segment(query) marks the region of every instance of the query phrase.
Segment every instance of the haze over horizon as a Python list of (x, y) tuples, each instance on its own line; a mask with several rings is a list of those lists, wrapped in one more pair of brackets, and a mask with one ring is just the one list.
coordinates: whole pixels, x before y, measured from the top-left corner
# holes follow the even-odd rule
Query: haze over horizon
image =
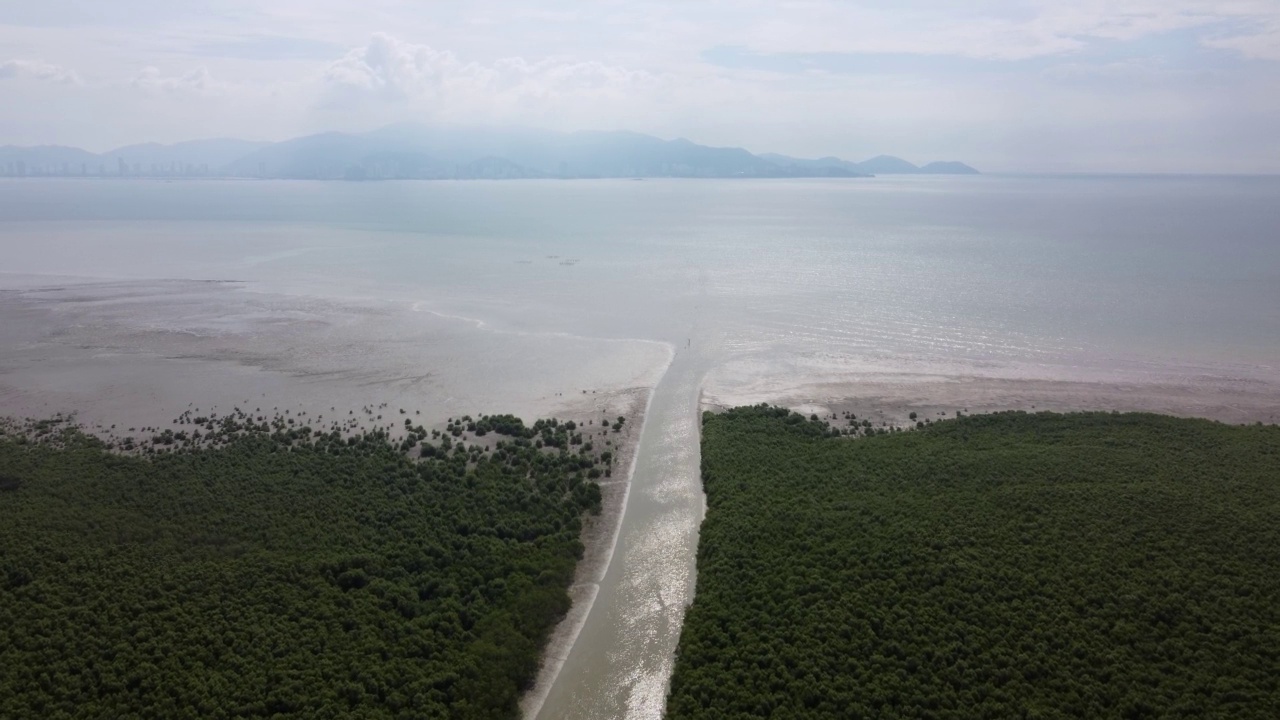
[(393, 0), (253, 3), (242, 0), (129, 0), (83, 7), (73, 0), (0, 6), (0, 145), (62, 144), (103, 152), (126, 144), (226, 137), (276, 141), (320, 131), (361, 131), (396, 122), (520, 125), (561, 131), (622, 129), (705, 144), (806, 157), (833, 155), (859, 161), (885, 152), (918, 161), (958, 159), (990, 171), (1280, 173), (1280, 8), (1270, 0), (1118, 0), (1073, 4), (987, 0), (958, 9), (936, 0), (917, 0), (888, 9), (877, 3), (818, 0), (785, 4), (640, 2), (603, 6), (572, 2), (540, 3), (537, 9), (504, 0), (433, 3), (429, 9)]

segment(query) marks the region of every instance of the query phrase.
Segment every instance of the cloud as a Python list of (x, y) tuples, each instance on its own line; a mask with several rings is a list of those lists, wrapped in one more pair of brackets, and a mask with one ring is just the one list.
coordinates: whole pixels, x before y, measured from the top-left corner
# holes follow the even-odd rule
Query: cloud
[[(955, 157), (990, 167), (1028, 168), (1085, 150), (1097, 168), (1139, 169), (1176, 156), (1143, 143), (1148, 136), (1175, 138), (1185, 168), (1275, 168), (1275, 133), (1280, 111), (1280, 0), (898, 0), (891, 4), (878, 0), (638, 0), (622, 3), (547, 0), (532, 8), (513, 0), (440, 0), (424, 5), (396, 0), (272, 0), (115, 0), (0, 3), (0, 142), (112, 145), (220, 134), (277, 139), (326, 130), (361, 130), (401, 121), (524, 125), (558, 130), (621, 129), (792, 154), (866, 156), (886, 152), (914, 157)], [(1225, 132), (1239, 143), (1227, 149), (1218, 139)], [(83, 82), (70, 68), (93, 69)], [(29, 58), (55, 59), (62, 68)]]
[(214, 81), (205, 67), (201, 67), (179, 76), (164, 76), (158, 68), (151, 66), (144, 68), (130, 80), (130, 85), (135, 88), (149, 93), (170, 93), (187, 92), (202, 93), (222, 89), (225, 85)]
[(1280, 61), (1280, 16), (1269, 21), (1250, 24), (1247, 29), (1233, 34), (1221, 34), (1205, 38), (1201, 43), (1207, 47), (1235, 51), (1248, 58), (1263, 60)]
[(1185, 89), (1197, 84), (1222, 83), (1227, 77), (1225, 73), (1204, 67), (1191, 68), (1173, 67), (1161, 58), (1141, 57), (1101, 63), (1064, 63), (1051, 66), (1039, 74), (1043, 79), (1087, 89), (1097, 92), (1109, 89), (1127, 90), (1137, 86), (1175, 85)]
[(223, 38), (196, 42), (184, 51), (190, 54), (210, 57), (273, 61), (278, 60), (329, 60), (343, 48), (339, 45), (331, 42), (306, 38), (283, 36), (264, 35), (245, 37)]
[(81, 84), (82, 80), (77, 73), (72, 70), (56, 65), (37, 60), (13, 59), (0, 64), (0, 79), (18, 79), (25, 78), (65, 84)]
[(887, 10), (883, 4), (862, 1), (798, 0), (789, 14), (771, 13), (744, 21), (735, 42), (757, 53), (804, 53), (911, 54), (1013, 61), (1078, 53), (1098, 42), (1130, 42), (1187, 29), (1199, 33), (1207, 46), (1232, 49), (1252, 57), (1280, 57), (1280, 5), (1273, 0), (1027, 0), (977, 0), (962, 6), (936, 0), (906, 0)]
[(628, 103), (639, 93), (647, 93), (662, 84), (660, 79), (649, 73), (595, 61), (554, 58), (532, 62), (520, 57), (501, 58), (488, 63), (461, 60), (452, 52), (403, 41), (385, 33), (376, 33), (364, 47), (352, 49), (326, 69), (323, 79), (328, 105), (345, 105), (371, 100), (428, 110), (441, 117), (485, 115), (492, 119), (517, 110), (546, 109), (561, 103), (573, 104), (579, 102)]
[(428, 46), (402, 42), (384, 32), (373, 36), (365, 47), (350, 50), (340, 59), (330, 65), (325, 74), (325, 83), (341, 92), (354, 91), (374, 94), (387, 99), (398, 100), (437, 93), (451, 85), (463, 84), (472, 85), (483, 84), (491, 73), (475, 64), (462, 64), (451, 52), (435, 50)]

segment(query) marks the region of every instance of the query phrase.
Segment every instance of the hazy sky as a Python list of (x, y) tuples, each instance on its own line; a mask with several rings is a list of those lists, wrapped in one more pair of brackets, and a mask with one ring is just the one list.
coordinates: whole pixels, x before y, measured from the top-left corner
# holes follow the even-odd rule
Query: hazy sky
[(856, 160), (887, 152), (919, 162), (955, 158), (992, 170), (1280, 172), (1280, 0), (896, 0), (570, 2), (383, 0), (0, 0), (0, 144), (70, 144), (100, 152), (125, 143), (226, 136), (273, 140), (328, 129), (359, 130), (404, 120), (525, 125), (558, 129), (629, 129), (705, 143), (806, 156), (833, 154)]

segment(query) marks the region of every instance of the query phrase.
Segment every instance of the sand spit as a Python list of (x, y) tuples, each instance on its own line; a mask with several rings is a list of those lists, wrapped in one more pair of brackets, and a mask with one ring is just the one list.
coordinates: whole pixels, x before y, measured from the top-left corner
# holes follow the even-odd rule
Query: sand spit
[(535, 719), (541, 709), (592, 608), (602, 580), (609, 566), (625, 509), (628, 491), (634, 469), (636, 453), (646, 418), (647, 407), (653, 392), (652, 388), (635, 388), (606, 398), (599, 409), (609, 415), (624, 415), (628, 420), (622, 433), (613, 436), (618, 452), (614, 462), (615, 473), (612, 478), (598, 480), (602, 493), (602, 510), (598, 516), (588, 518), (582, 533), (584, 553), (576, 568), (574, 580), (569, 590), (573, 606), (552, 632), (543, 650), (542, 661), (535, 683), (525, 694), (521, 702), (522, 716)]

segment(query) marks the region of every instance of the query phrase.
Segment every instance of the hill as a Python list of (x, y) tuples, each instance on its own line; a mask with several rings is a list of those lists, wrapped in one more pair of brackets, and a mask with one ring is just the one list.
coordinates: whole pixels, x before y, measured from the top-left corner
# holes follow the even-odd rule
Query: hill
[(833, 157), (808, 160), (773, 154), (756, 155), (742, 148), (705, 146), (682, 138), (667, 140), (629, 131), (560, 133), (538, 129), (425, 125), (406, 123), (362, 133), (326, 132), (273, 143), (226, 139), (199, 140), (168, 145), (150, 143), (127, 146), (99, 154), (68, 147), (0, 148), (0, 174), (11, 176), (199, 177), (204, 176), (304, 179), (459, 179), (663, 177), (715, 178), (864, 177), (882, 173), (977, 172), (959, 163), (933, 163), (921, 169), (903, 160), (885, 155), (859, 164)]
[(838, 168), (855, 175), (922, 174), (978, 174), (977, 170), (963, 163), (955, 162), (932, 162), (922, 167), (913, 164), (898, 157), (883, 155), (860, 162), (853, 162), (830, 156), (814, 160), (797, 158), (765, 152), (759, 156), (780, 166), (810, 169)]
[(977, 170), (970, 166), (960, 162), (954, 161), (934, 161), (920, 168), (919, 172), (926, 174), (980, 174)]
[(799, 168), (782, 167), (740, 148), (719, 148), (700, 145), (684, 139), (666, 140), (632, 132), (593, 132), (563, 133), (518, 129), (432, 127), (415, 125), (399, 125), (364, 134), (327, 133), (295, 139), (263, 148), (234, 162), (228, 169), (234, 175), (303, 178), (335, 178), (348, 176), (354, 168), (365, 178), (494, 178), (529, 177), (582, 178), (657, 177), (723, 178), (728, 177), (789, 177), (831, 173), (811, 173)]

